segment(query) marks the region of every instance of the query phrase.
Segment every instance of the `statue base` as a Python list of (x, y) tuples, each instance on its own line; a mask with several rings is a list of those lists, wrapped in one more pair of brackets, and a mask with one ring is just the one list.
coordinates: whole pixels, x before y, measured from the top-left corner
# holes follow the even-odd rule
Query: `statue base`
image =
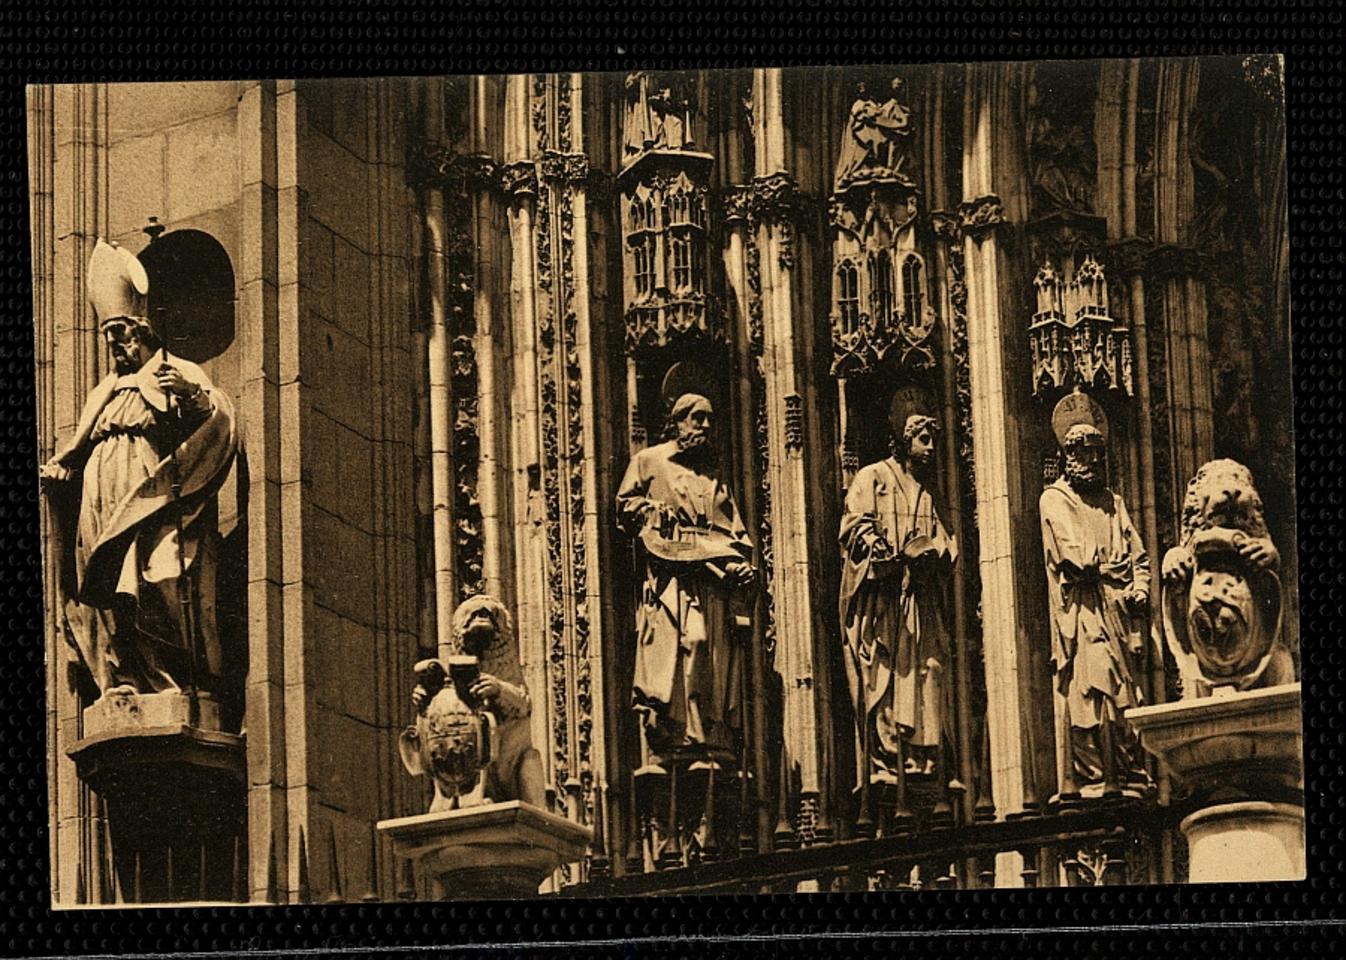
[(175, 690), (157, 693), (143, 693), (110, 691), (82, 711), (84, 737), (90, 738), (118, 731), (132, 732), (148, 729), (184, 726), (199, 730), (217, 731), (221, 729), (220, 705), (213, 695), (203, 691), (193, 697), (182, 691)]
[(562, 863), (582, 861), (592, 840), (592, 830), (518, 800), (469, 808), (380, 821), (377, 829), (392, 839), (395, 855), (413, 860), (420, 876), (430, 876), (436, 898), (459, 899), (494, 899), (536, 896), (543, 881)]
[(1300, 683), (1244, 692), (1217, 689), (1211, 697), (1131, 709), (1125, 714), (1147, 751), (1158, 757), (1174, 778), (1192, 812), (1179, 824), (1189, 844), (1189, 882), (1220, 882), (1304, 879), (1305, 871), (1302, 759), (1302, 715)]
[(243, 737), (181, 723), (184, 694), (130, 695), (141, 702), (128, 705), (119, 698), (103, 698), (85, 711), (85, 736), (68, 750), (79, 777), (103, 800), (107, 832), (102, 888), (89, 891), (90, 903), (153, 903), (236, 900), (240, 883), (238, 851), (244, 837), (246, 770)]

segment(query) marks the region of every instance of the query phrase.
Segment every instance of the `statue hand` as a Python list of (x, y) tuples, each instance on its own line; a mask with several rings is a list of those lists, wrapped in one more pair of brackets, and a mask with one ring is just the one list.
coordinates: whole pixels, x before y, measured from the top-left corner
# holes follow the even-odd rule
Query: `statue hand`
[(1124, 602), (1132, 614), (1136, 616), (1143, 616), (1147, 609), (1149, 602), (1149, 598), (1146, 592), (1134, 589), (1127, 592), (1124, 596)]
[(901, 556), (910, 563), (936, 554), (936, 548), (929, 538), (924, 536), (917, 536), (908, 541), (901, 550)]
[(1177, 582), (1185, 580), (1190, 576), (1195, 566), (1194, 557), (1190, 551), (1182, 547), (1174, 547), (1168, 551), (1163, 560), (1161, 575), (1166, 582)]
[(1251, 538), (1244, 541), (1238, 548), (1240, 555), (1251, 562), (1259, 569), (1266, 569), (1278, 563), (1279, 555), (1277, 550), (1268, 538)]
[(731, 561), (725, 565), (725, 573), (737, 586), (746, 587), (753, 582), (756, 572), (750, 563), (743, 561)]
[(54, 458), (39, 466), (39, 480), (46, 482), (67, 482), (74, 479), (75, 471)]
[(501, 685), (495, 677), (489, 674), (482, 673), (469, 689), (469, 694), (480, 702), (486, 702), (493, 701), (501, 695)]
[(413, 689), (411, 695), (411, 699), (413, 706), (417, 712), (421, 712), (427, 702), (427, 693), (424, 687), (418, 684)]
[(167, 394), (171, 394), (185, 398), (193, 397), (200, 392), (200, 386), (187, 380), (179, 370), (171, 365), (163, 362), (157, 369), (155, 374), (160, 388)]

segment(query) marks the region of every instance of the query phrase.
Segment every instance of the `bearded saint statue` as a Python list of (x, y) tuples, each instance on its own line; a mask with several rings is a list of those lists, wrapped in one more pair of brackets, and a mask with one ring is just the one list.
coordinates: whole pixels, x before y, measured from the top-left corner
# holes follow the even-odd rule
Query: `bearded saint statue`
[(849, 687), (857, 721), (857, 778), (869, 777), (869, 783), (896, 783), (904, 772), (941, 772), (945, 743), (950, 743), (951, 695), (948, 672), (951, 652), (950, 585), (958, 552), (956, 539), (944, 519), (934, 478), (935, 450), (939, 426), (928, 400), (919, 389), (903, 388), (893, 398), (890, 420), (893, 432), (893, 455), (859, 469), (847, 492), (839, 537), (843, 562), (839, 606)]
[[(63, 627), (102, 696), (109, 694), (143, 694), (207, 688), (223, 673), (216, 621), (215, 594), (220, 536), (217, 494), (237, 458), (239, 443), (232, 404), (197, 365), (169, 353), (145, 316), (148, 278), (138, 259), (127, 249), (99, 240), (88, 267), (88, 294), (116, 367), (87, 396), (74, 436), (38, 471), (61, 529), (72, 528), (74, 543), (56, 546), (58, 567), (62, 570)], [(78, 512), (74, 518), (61, 509), (67, 504)]]
[(727, 757), (742, 726), (740, 695), (741, 650), (734, 634), (733, 593), (753, 582), (752, 545), (731, 493), (719, 474), (711, 438), (713, 410), (709, 399), (685, 392), (673, 403), (667, 441), (640, 451), (632, 458), (617, 495), (618, 526), (633, 538), (641, 593), (637, 612), (633, 707), (641, 717), (647, 763), (658, 765), (668, 758), (687, 755), (700, 764)]
[(1138, 658), (1143, 654), (1151, 578), (1149, 558), (1121, 497), (1106, 485), (1107, 420), (1100, 405), (1079, 391), (1060, 400), (1052, 416), (1052, 427), (1064, 457), (1064, 474), (1046, 487), (1040, 498), (1041, 527), (1046, 567), (1057, 729), (1058, 789), (1062, 798), (1119, 793), (1124, 784), (1143, 789), (1150, 783), (1137, 742), (1121, 714), (1142, 701)]

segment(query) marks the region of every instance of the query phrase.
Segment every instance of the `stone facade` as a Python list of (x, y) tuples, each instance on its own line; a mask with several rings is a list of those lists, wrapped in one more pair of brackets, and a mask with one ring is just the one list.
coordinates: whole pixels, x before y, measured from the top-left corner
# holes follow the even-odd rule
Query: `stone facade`
[[(429, 793), (399, 766), (396, 737), (411, 718), (412, 664), (445, 653), (451, 612), (464, 597), (490, 592), (513, 610), (551, 811), (596, 831), (592, 855), (560, 869), (551, 883), (617, 882), (658, 862), (660, 824), (631, 776), (642, 761), (631, 697), (636, 600), (630, 542), (614, 525), (616, 488), (633, 453), (660, 440), (668, 378), (691, 377), (714, 394), (720, 457), (753, 543), (760, 595), (747, 614), (742, 745), (708, 820), (720, 847), (764, 854), (855, 835), (853, 724), (843, 671), (837, 533), (847, 482), (884, 447), (888, 397), (900, 382), (928, 389), (943, 423), (937, 475), (961, 557), (951, 586), (954, 815), (959, 826), (1050, 811), (1056, 755), (1038, 499), (1056, 454), (1049, 412), (1073, 385), (1040, 352), (1044, 263), (1066, 281), (1106, 274), (1106, 363), (1079, 355), (1069, 369), (1116, 371), (1079, 384), (1107, 407), (1109, 473), (1153, 559), (1179, 542), (1183, 487), (1202, 462), (1234, 456), (1256, 475), (1286, 587), (1281, 641), (1297, 657), (1283, 126), (1277, 63), (1235, 59), (706, 72), (32, 87), (28, 103), (41, 459), (71, 435), (84, 397), (109, 366), (84, 289), (84, 268), (98, 236), (138, 251), (196, 230), (225, 252), (233, 294), (201, 309), (221, 325), (201, 366), (232, 398), (244, 431), (247, 481), (220, 493), (244, 520), (222, 557), (221, 631), (236, 652), (238, 717), (247, 759), (236, 857), (248, 900), (297, 900), (344, 878), (342, 895), (391, 898), (402, 886), (399, 862), (371, 831), (374, 821), (423, 813)], [(54, 615), (46, 624), (53, 899), (59, 905), (133, 898), (126, 877), (112, 877), (106, 806), (69, 759), (90, 695)], [(836, 177), (863, 82), (876, 112), (907, 125), (900, 176), (880, 184), (872, 158), (852, 158), (839, 203)], [(1153, 626), (1139, 674), (1148, 704), (1173, 699), (1175, 675)], [(851, 310), (842, 261), (887, 274), (864, 282), (866, 328)], [(1172, 877), (1176, 860), (1167, 834), (1146, 836), (1150, 878)], [(1014, 885), (1035, 874), (1016, 848), (1000, 855), (995, 882)], [(901, 220), (892, 235), (857, 225), (866, 205)], [(59, 578), (48, 553), (48, 610), (55, 610)]]

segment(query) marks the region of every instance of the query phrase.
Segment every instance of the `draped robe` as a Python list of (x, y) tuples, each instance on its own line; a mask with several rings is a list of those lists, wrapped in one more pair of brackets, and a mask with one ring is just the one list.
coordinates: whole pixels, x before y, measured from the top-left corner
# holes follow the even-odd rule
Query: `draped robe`
[[(941, 518), (931, 489), (914, 477), (899, 460), (889, 458), (860, 469), (847, 492), (839, 536), (843, 557), (839, 612), (846, 648), (847, 675), (858, 724), (868, 724), (870, 771), (894, 774), (902, 740), (917, 747), (937, 748), (946, 735), (951, 712), (948, 670), (950, 647), (948, 592), (951, 568), (957, 557), (957, 542)], [(914, 566), (900, 558), (895, 565), (876, 565), (873, 548), (881, 537), (897, 555), (915, 537), (927, 537), (935, 549), (934, 557)], [(857, 729), (857, 774), (864, 775), (864, 732)]]
[(1118, 711), (1138, 704), (1128, 646), (1140, 643), (1143, 623), (1127, 609), (1123, 596), (1133, 590), (1150, 591), (1149, 557), (1120, 496), (1110, 491), (1096, 503), (1084, 498), (1062, 476), (1046, 488), (1039, 499), (1051, 614), (1052, 661), (1061, 694), (1065, 697), (1073, 727), (1092, 728), (1103, 719), (1117, 719)]
[(752, 546), (736, 505), (724, 483), (681, 455), (674, 440), (637, 452), (628, 467), (617, 496), (618, 524), (635, 542), (640, 591), (637, 613), (633, 705), (642, 716), (650, 749), (658, 753), (689, 748), (730, 749), (735, 733), (739, 728), (741, 659), (733, 627), (729, 588), (700, 562), (671, 562), (652, 555), (642, 547), (639, 536), (646, 524), (657, 520), (660, 507), (672, 513), (681, 537), (692, 537), (699, 531), (715, 531), (729, 538), (745, 563), (751, 559)]
[[(58, 518), (58, 526), (73, 527), (75, 542), (61, 562), (69, 571), (63, 596), (66, 635), (79, 652), (101, 693), (127, 684), (142, 694), (180, 689), (191, 653), (186, 647), (194, 641), (199, 674), (219, 675), (222, 665), (214, 612), (219, 528), (218, 491), (235, 462), (239, 444), (232, 404), (198, 366), (181, 358), (156, 352), (136, 374), (110, 374), (89, 393), (73, 439), (55, 458), (66, 467), (80, 470), (77, 518)], [(153, 372), (166, 361), (201, 388), (196, 397), (168, 402)], [(179, 587), (185, 576), (192, 606), (186, 618), (195, 629), (186, 631)], [(181, 489), (176, 503), (171, 488), (175, 468)]]

